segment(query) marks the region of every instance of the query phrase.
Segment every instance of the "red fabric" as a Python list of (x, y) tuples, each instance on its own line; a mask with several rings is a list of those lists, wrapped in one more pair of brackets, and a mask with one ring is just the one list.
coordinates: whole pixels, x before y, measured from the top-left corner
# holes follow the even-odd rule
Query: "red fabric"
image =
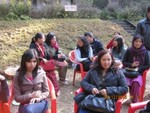
[(52, 44), (52, 47), (56, 48), (54, 49), (56, 50), (60, 49), (59, 48), (58, 42), (56, 42)]
[(40, 62), (40, 66), (42, 67), (44, 71), (48, 71), (55, 70), (55, 62), (52, 58), (50, 61), (49, 59), (46, 63), (43, 61)]
[(56, 76), (55, 71), (46, 71), (46, 75), (51, 81), (53, 83), (56, 95), (57, 95), (58, 91), (60, 90), (58, 81), (57, 80)]
[(111, 49), (113, 46), (113, 44), (114, 38), (110, 40), (110, 41), (106, 46), (107, 49)]

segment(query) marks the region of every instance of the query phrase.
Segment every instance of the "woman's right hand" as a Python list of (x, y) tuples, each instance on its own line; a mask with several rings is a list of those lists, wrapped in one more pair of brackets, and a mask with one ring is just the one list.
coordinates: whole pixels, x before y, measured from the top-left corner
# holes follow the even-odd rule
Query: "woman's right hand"
[(99, 90), (97, 88), (93, 88), (92, 90), (92, 94), (97, 95), (95, 94), (99, 94)]

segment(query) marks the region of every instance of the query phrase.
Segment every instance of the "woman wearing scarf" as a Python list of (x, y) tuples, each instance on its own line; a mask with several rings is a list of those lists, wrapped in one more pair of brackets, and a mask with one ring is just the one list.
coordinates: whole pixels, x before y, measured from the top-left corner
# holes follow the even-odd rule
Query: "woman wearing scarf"
[(132, 42), (132, 46), (129, 48), (127, 50), (125, 54), (123, 59), (123, 63), (124, 67), (135, 68), (137, 68), (139, 73), (140, 73), (138, 77), (136, 78), (130, 78), (126, 77), (128, 86), (129, 86), (130, 94), (132, 98), (131, 98), (133, 103), (138, 102), (138, 98), (140, 93), (140, 88), (142, 85), (142, 74), (144, 71), (145, 70), (149, 68), (149, 61), (147, 49), (143, 46), (144, 42), (143, 41), (143, 37), (140, 35), (135, 35), (133, 38)]
[[(32, 39), (32, 41), (29, 48), (31, 49), (35, 49), (37, 51), (39, 59), (40, 59), (40, 63), (39, 63), (42, 67), (43, 63), (44, 63), (48, 62), (50, 55), (49, 57), (49, 52), (45, 49), (47, 48), (45, 42), (44, 44), (45, 40), (45, 37), (43, 33), (37, 33)], [(60, 95), (60, 91), (59, 84), (58, 84), (55, 72), (55, 70), (46, 71), (45, 69), (46, 73), (46, 75), (52, 82), (54, 86), (56, 94), (56, 96), (59, 96)]]
[(45, 44), (46, 42), (47, 47), (46, 50), (50, 52), (47, 53), (49, 53), (49, 58), (47, 57), (49, 59), (51, 59), (50, 55), (51, 57), (52, 55), (52, 57), (55, 61), (56, 67), (58, 67), (58, 72), (60, 84), (61, 83), (65, 85), (68, 84), (68, 80), (66, 78), (68, 63), (66, 62), (66, 58), (67, 58), (60, 50), (60, 48), (56, 39), (56, 37), (53, 32), (52, 34), (51, 32), (47, 34)]

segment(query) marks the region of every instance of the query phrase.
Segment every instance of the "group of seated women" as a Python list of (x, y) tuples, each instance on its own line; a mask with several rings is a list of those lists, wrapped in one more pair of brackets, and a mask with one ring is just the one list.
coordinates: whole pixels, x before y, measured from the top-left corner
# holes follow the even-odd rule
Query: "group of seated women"
[[(113, 39), (112, 44), (109, 50), (104, 49), (100, 41), (96, 40), (91, 32), (87, 32), (82, 36), (77, 37), (77, 45), (75, 49), (75, 53), (76, 61), (83, 64), (84, 71), (88, 71), (85, 77), (81, 82), (81, 86), (86, 94), (79, 103), (79, 113), (105, 113), (110, 111), (106, 108), (105, 111), (98, 111), (89, 107), (82, 106), (83, 102), (88, 95), (92, 95), (97, 96), (102, 98), (111, 97), (115, 96), (118, 97), (127, 93), (129, 88), (129, 92), (132, 98), (131, 98), (133, 103), (138, 102), (138, 98), (140, 94), (140, 89), (142, 85), (142, 75), (143, 71), (149, 68), (149, 62), (148, 53), (146, 49), (143, 45), (143, 38), (139, 35), (135, 35), (132, 40), (132, 45), (128, 48), (124, 43), (124, 39), (120, 34), (114, 35)], [(46, 76), (53, 82), (56, 92), (56, 96), (58, 96), (60, 92), (59, 89), (59, 85), (55, 74), (55, 70), (48, 70), (44, 71), (41, 67), (43, 62), (45, 63), (52, 59), (55, 61), (55, 65), (58, 69), (59, 81), (64, 84), (69, 84), (66, 78), (67, 70), (67, 66), (66, 57), (60, 50), (56, 37), (53, 33), (48, 33), (46, 36), (42, 33), (37, 33), (32, 39), (29, 49), (24, 52), (22, 56), (20, 66), (14, 78), (14, 99), (20, 103), (19, 108), (19, 113), (34, 113), (32, 112), (41, 113), (45, 113), (48, 108), (48, 103), (46, 99), (49, 95), (48, 82), (47, 84)], [(138, 72), (138, 77), (134, 78), (125, 77), (123, 69), (127, 67), (130, 68), (136, 68)], [(118, 98), (110, 98), (115, 110), (115, 103)], [(5, 84), (5, 78), (0, 75), (0, 79), (1, 83)], [(78, 65), (74, 65), (76, 69), (80, 70), (80, 67)]]
[[(109, 45), (109, 50), (101, 50), (96, 56), (96, 60), (93, 61), (93, 56), (91, 52), (91, 49), (87, 43), (86, 39), (87, 38), (83, 36), (78, 38), (76, 51), (77, 61), (83, 63), (83, 65), (84, 69), (88, 69), (86, 68), (87, 66), (89, 70), (84, 70), (88, 72), (87, 73), (85, 77), (81, 82), (81, 86), (87, 94), (79, 104), (80, 110), (79, 108), (79, 113), (93, 113), (97, 112), (96, 108), (91, 110), (91, 107), (83, 106), (82, 105), (84, 101), (89, 97), (86, 96), (91, 94), (95, 95), (99, 95), (100, 94), (105, 98), (106, 95), (110, 96), (113, 95), (123, 95), (128, 92), (128, 87), (129, 89), (130, 96), (132, 103), (138, 102), (139, 100), (138, 101), (140, 94), (140, 89), (142, 85), (142, 73), (147, 69), (150, 67), (149, 61), (148, 52), (144, 46), (143, 37), (140, 35), (135, 35), (132, 40), (131, 47), (127, 47), (124, 43), (124, 38), (119, 34), (115, 34), (112, 40)], [(126, 71), (126, 68), (128, 68), (136, 70), (138, 75), (137, 76), (133, 78), (134, 77), (124, 76), (126, 75), (124, 71)], [(91, 63), (86, 65), (86, 67), (84, 67), (84, 62), (83, 61), (88, 59), (92, 62), (93, 62), (91, 67)], [(77, 57), (81, 56), (82, 60), (78, 60), (81, 59)], [(79, 55), (79, 51), (80, 49), (80, 53)], [(76, 68), (78, 69), (78, 65)], [(83, 45), (85, 46), (80, 46)], [(75, 100), (76, 102), (76, 97)]]

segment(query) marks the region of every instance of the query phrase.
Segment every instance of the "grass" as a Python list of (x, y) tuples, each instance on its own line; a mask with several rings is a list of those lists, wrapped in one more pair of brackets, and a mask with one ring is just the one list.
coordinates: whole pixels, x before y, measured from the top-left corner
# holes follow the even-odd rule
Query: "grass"
[(68, 54), (70, 50), (74, 49), (76, 45), (76, 36), (82, 35), (87, 31), (91, 31), (97, 38), (101, 40), (104, 45), (110, 40), (114, 32), (120, 32), (125, 38), (127, 45), (129, 45), (128, 39), (131, 39), (131, 35), (126, 32), (123, 28), (115, 23), (113, 23), (110, 21), (105, 21), (98, 19), (42, 19), (38, 20), (32, 19), (31, 20), (23, 21), (0, 21), (0, 60), (0, 69), (4, 69), (8, 66), (14, 65), (18, 65), (20, 63), (20, 59), (22, 54), (29, 46), (32, 37), (38, 32), (42, 32), (46, 35), (49, 32), (53, 32), (55, 33), (59, 43), (62, 50), (65, 54)]

